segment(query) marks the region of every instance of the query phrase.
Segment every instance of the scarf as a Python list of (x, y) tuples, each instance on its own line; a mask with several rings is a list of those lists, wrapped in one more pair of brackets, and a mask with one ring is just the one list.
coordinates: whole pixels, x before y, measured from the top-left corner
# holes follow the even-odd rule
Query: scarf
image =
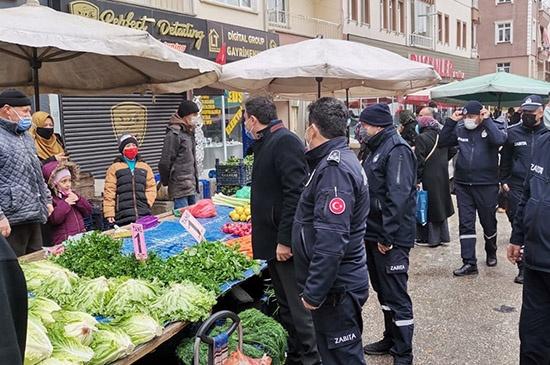
[(47, 159), (51, 157), (64, 152), (63, 148), (58, 141), (54, 133), (49, 139), (45, 139), (38, 135), (36, 131), (37, 128), (43, 128), (46, 120), (49, 118), (53, 119), (48, 113), (39, 111), (33, 114), (32, 119), (32, 126), (30, 130), (30, 133), (34, 140), (38, 157), (43, 160)]

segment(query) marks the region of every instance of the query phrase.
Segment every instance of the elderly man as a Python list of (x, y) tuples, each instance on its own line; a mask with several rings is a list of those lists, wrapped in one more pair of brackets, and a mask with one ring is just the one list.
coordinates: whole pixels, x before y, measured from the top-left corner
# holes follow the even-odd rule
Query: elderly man
[(51, 196), (42, 176), (41, 165), (36, 154), (33, 140), (27, 131), (31, 125), (31, 103), (29, 98), (17, 90), (6, 90), (0, 93), (0, 234), (6, 237), (17, 257), (42, 249), (41, 224), (45, 223), (49, 215), (53, 210), (51, 203)]

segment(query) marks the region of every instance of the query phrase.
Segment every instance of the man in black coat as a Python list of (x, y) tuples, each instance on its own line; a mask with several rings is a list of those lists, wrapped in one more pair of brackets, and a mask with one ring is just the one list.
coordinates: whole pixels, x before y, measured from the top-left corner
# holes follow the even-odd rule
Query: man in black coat
[(412, 343), (414, 326), (412, 302), (407, 290), (409, 259), (409, 252), (414, 245), (416, 233), (416, 178), (417, 164), (413, 151), (404, 139), (399, 136), (393, 124), (389, 108), (386, 104), (377, 104), (368, 107), (361, 113), (360, 120), (369, 137), (368, 145), (371, 152), (363, 164), (368, 179), (370, 196), (370, 211), (367, 221), (367, 228), (365, 238), (369, 274), (373, 288), (376, 292), (384, 315), (385, 329), (382, 340), (364, 347), (365, 353), (371, 355), (391, 354), (394, 358), (394, 365), (412, 365), (413, 358)]
[(341, 101), (333, 98), (321, 98), (309, 106), (309, 123), (305, 137), (308, 148), (306, 157), (311, 172), (296, 211), (292, 238), (298, 284), (302, 292), (303, 305), (312, 312), (320, 354), (324, 364), (338, 365), (365, 364), (361, 338), (362, 324), (361, 308), (368, 298), (368, 277), (363, 239), (369, 207), (369, 200), (367, 179), (358, 160), (347, 144), (346, 131), (347, 109)]
[[(533, 95), (526, 98), (521, 106), (522, 114), (522, 122), (508, 128), (507, 133), (507, 139), (501, 151), (500, 172), (500, 180), (502, 188), (506, 195), (507, 199), (507, 207), (506, 212), (511, 224), (513, 222), (521, 196), (523, 192), (523, 185), (530, 168), (534, 150), (535, 143), (539, 136), (548, 131), (543, 122), (544, 106), (542, 98), (537, 95)], [(520, 284), (523, 282), (523, 268), (522, 261), (518, 261), (518, 266), (519, 272), (514, 281)]]
[(521, 246), (524, 246), (524, 275), (522, 307), (519, 326), (520, 344), (520, 365), (529, 365), (550, 364), (550, 337), (547, 332), (550, 327), (550, 227), (548, 220), (550, 213), (550, 184), (550, 133), (545, 133), (539, 137), (535, 143), (533, 156), (524, 186), (522, 197), (517, 209), (507, 254), (508, 258), (512, 263), (516, 263), (521, 257)]
[(273, 284), (280, 309), (279, 313), (280, 319), (289, 334), (287, 364), (320, 364), (320, 359), (317, 347), (311, 313), (304, 308), (301, 301), (296, 280), (291, 243), (292, 226), (296, 209), (307, 175), (304, 146), (297, 136), (290, 132), (278, 118), (275, 105), (268, 98), (258, 97), (248, 100), (245, 104), (245, 127), (247, 135), (256, 141), (251, 147), (254, 155), (251, 192), (252, 228), (252, 241), (254, 258), (267, 260)]

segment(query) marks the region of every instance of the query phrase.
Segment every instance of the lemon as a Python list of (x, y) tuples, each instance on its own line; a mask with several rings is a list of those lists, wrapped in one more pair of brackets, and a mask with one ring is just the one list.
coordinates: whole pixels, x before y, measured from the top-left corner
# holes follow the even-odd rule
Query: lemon
[(244, 210), (244, 208), (242, 207), (238, 207), (234, 210), (240, 215), (243, 214)]
[(244, 211), (247, 216), (251, 215), (251, 210), (249, 206), (245, 208)]

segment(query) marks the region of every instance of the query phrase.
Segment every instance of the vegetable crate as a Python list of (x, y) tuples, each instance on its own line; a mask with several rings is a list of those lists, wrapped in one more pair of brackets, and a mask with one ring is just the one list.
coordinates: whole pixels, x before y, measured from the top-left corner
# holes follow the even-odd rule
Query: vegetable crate
[(252, 167), (245, 164), (241, 158), (237, 165), (228, 165), (220, 164), (219, 159), (216, 159), (215, 167), (216, 169), (216, 184), (219, 190), (220, 186), (228, 185), (239, 186), (244, 186), (250, 184), (252, 177)]

